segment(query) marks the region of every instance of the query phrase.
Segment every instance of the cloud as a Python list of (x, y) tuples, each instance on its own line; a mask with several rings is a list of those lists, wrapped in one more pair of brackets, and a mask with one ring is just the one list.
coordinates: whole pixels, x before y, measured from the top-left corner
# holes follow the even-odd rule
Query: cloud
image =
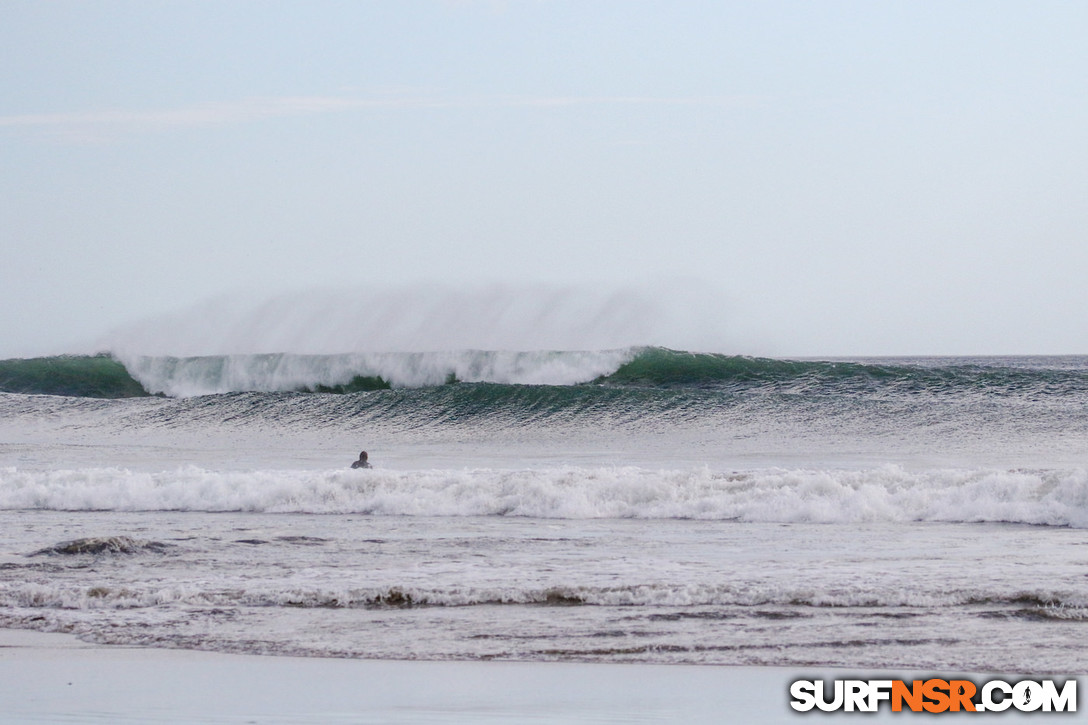
[(187, 128), (247, 123), (278, 117), (334, 113), (358, 108), (398, 107), (425, 105), (420, 100), (404, 98), (378, 98), (366, 99), (331, 96), (293, 96), (289, 97), (254, 97), (231, 102), (202, 104), (183, 108), (148, 110), (89, 110), (69, 112), (25, 114), (0, 116), (0, 128), (21, 128), (62, 132), (82, 132), (90, 130), (141, 131), (145, 132), (175, 128)]
[(325, 114), (374, 109), (497, 108), (505, 107), (549, 108), (596, 105), (679, 105), (729, 107), (748, 106), (760, 100), (753, 97), (738, 96), (664, 97), (636, 96), (539, 96), (521, 95), (456, 97), (401, 93), (366, 97), (350, 96), (310, 96), (254, 97), (227, 102), (202, 104), (172, 109), (134, 110), (121, 109), (87, 110), (67, 112), (0, 115), (0, 129), (26, 130), (56, 134), (76, 141), (132, 133), (150, 133), (168, 130), (242, 124), (282, 117)]

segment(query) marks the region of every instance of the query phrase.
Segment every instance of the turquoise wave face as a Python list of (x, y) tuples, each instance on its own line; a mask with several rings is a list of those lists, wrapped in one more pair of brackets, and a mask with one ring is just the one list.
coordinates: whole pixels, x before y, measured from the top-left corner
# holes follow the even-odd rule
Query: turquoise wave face
[(29, 359), (0, 360), (0, 391), (16, 393), (57, 395), (92, 398), (122, 398), (148, 396), (148, 391), (131, 376), (124, 365), (106, 353), (92, 356), (63, 356)]
[(777, 392), (859, 392), (863, 391), (947, 393), (1044, 394), (1088, 392), (1088, 360), (1032, 358), (989, 359), (901, 362), (800, 361), (677, 351), (660, 348), (646, 348), (614, 372), (596, 379), (597, 384), (629, 387), (731, 389), (736, 390), (759, 388)]
[[(108, 354), (0, 361), (0, 392), (95, 398), (124, 398), (155, 394), (176, 397), (247, 392), (355, 393), (400, 388), (433, 389), (455, 384), (477, 384), (485, 387), (471, 392), (460, 385), (467, 404), (479, 396), (519, 398), (527, 394), (549, 407), (553, 398), (571, 399), (559, 390), (577, 388), (672, 391), (765, 392), (800, 394), (972, 394), (1049, 397), (1088, 392), (1088, 359), (1028, 358), (850, 362), (785, 360), (650, 348), (589, 352), (546, 351), (518, 353), (490, 351), (324, 355), (272, 354), (192, 357), (136, 357), (122, 361)], [(523, 387), (537, 388), (535, 392), (518, 391)]]

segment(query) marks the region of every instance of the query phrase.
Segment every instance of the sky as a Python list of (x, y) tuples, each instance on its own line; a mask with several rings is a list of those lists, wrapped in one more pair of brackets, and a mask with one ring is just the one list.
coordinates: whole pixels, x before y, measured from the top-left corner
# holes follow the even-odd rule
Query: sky
[(178, 355), (262, 351), (344, 352), (384, 347), (490, 346), (526, 349), (653, 344), (739, 354), (788, 356), (1088, 354), (1088, 2), (710, 1), (578, 0), (308, 2), (3, 0), (0, 17), (0, 358), (81, 352), (116, 346)]

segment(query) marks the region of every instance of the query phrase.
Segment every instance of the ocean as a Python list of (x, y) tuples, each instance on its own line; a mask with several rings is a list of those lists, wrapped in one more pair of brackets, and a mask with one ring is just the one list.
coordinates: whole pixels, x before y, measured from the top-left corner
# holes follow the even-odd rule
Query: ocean
[[(551, 661), (764, 665), (1071, 675), (1088, 671), (1088, 357), (1023, 357), (782, 360), (642, 348), (595, 351), (161, 357), (97, 355), (0, 361), (0, 627), (72, 633), (88, 641), (229, 652), (374, 659)], [(350, 469), (361, 450), (369, 451), (371, 469)]]

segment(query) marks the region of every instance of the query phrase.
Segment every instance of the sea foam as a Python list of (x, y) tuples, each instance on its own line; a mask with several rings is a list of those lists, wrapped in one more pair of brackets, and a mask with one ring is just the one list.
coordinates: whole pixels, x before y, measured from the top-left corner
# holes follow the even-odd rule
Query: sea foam
[(485, 351), (470, 350), (424, 353), (360, 353), (333, 355), (266, 354), (188, 357), (121, 356), (122, 361), (129, 372), (149, 393), (185, 397), (241, 391), (290, 391), (349, 385), (357, 376), (374, 378), (394, 387), (418, 387), (440, 385), (449, 381), (541, 385), (570, 385), (589, 381), (612, 372), (636, 355), (635, 349), (578, 352), (529, 351), (525, 352)]
[(1085, 469), (1051, 470), (938, 470), (913, 472), (894, 465), (868, 470), (771, 469), (742, 472), (716, 472), (708, 469), (654, 470), (635, 467), (560, 467), (518, 470), (486, 469), (399, 471), (288, 471), (218, 472), (195, 467), (152, 473), (113, 468), (42, 471), (0, 469), (0, 509), (66, 510), (346, 513), (401, 516), (509, 516), (568, 519), (615, 518), (731, 520), (750, 522), (860, 523), (867, 522), (999, 522), (1088, 528), (1088, 473)]
[(968, 583), (961, 588), (938, 590), (924, 588), (879, 590), (864, 587), (814, 587), (800, 583), (788, 586), (770, 586), (756, 582), (713, 584), (654, 584), (595, 586), (578, 585), (526, 586), (513, 582), (500, 586), (430, 586), (424, 585), (304, 588), (270, 582), (248, 582), (246, 588), (148, 584), (119, 588), (99, 587), (90, 588), (20, 582), (0, 583), (0, 607), (13, 608), (87, 610), (151, 608), (166, 604), (205, 607), (281, 607), (307, 609), (458, 607), (485, 605), (526, 605), (639, 607), (718, 607), (799, 606), (832, 608), (849, 607), (947, 607), (985, 603), (991, 606), (1029, 606), (1038, 619), (1088, 621), (1088, 598), (1076, 593), (1062, 592), (1043, 585), (1037, 591), (1004, 594)]

